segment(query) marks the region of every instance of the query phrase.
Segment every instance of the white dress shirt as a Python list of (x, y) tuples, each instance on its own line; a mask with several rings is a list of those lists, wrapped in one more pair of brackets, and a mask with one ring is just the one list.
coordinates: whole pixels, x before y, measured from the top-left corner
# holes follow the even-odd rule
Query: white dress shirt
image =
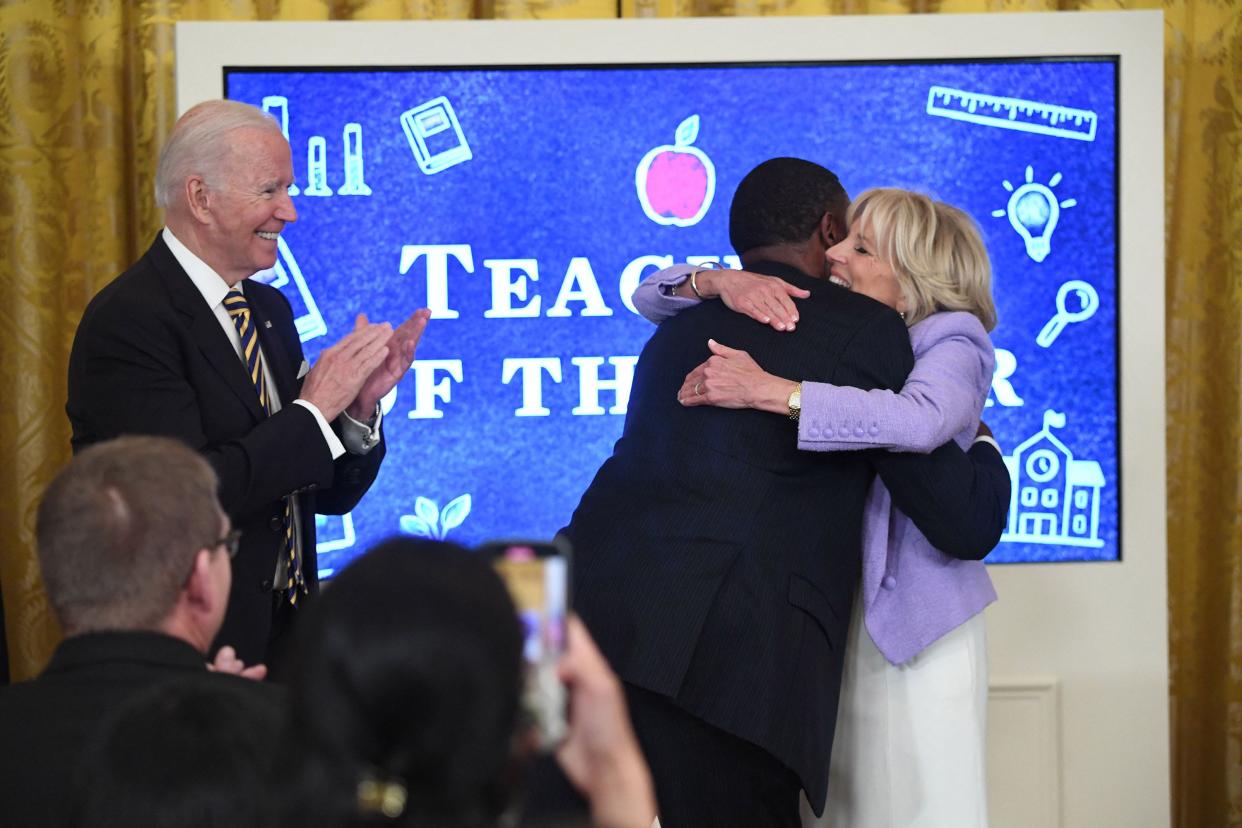
[[(223, 331), (232, 344), (241, 364), (245, 366), (241, 340), (235, 324), (224, 305), (230, 286), (213, 269), (177, 239), (169, 228), (164, 227), (162, 236), (170, 251), (194, 284), (217, 319)], [(314, 416), (333, 461), (348, 452), (355, 454), (366, 454), (377, 444), (382, 414), (377, 409), (374, 424), (361, 423), (342, 411), (342, 437), (338, 438), (318, 407), (306, 400), (296, 399), (291, 403), (306, 408)], [(270, 413), (274, 414), (283, 407), (274, 380), (260, 344), (260, 362), (267, 388)], [(301, 534), (300, 505), (296, 496), (292, 501), (295, 543), (300, 550), (303, 544)], [(282, 556), (278, 561), (274, 584), (284, 584), (287, 562)], [(246, 279), (237, 285), (244, 294)]]

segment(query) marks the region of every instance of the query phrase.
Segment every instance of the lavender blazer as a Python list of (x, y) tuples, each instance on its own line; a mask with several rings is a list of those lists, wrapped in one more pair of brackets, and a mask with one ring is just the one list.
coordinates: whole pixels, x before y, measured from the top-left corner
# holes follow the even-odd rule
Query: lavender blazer
[[(833, 451), (877, 448), (925, 453), (952, 439), (965, 449), (972, 443), (991, 382), (995, 358), (991, 341), (977, 318), (965, 312), (941, 312), (909, 328), (916, 363), (901, 392), (862, 389), (818, 383), (803, 383), (798, 447), (806, 450)], [(983, 562), (956, 559), (937, 550), (907, 516), (893, 505), (888, 491), (877, 476), (868, 495), (863, 527), (862, 595), (866, 627), (878, 649), (893, 664), (902, 664), (993, 602), (997, 597)], [(668, 295), (692, 268), (678, 265), (647, 277), (633, 296), (634, 306), (647, 318), (658, 322), (697, 302)]]

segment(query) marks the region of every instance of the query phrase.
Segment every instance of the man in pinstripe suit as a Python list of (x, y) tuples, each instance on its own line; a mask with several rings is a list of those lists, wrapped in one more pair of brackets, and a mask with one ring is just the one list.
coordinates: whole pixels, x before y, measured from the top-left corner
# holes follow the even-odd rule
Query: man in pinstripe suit
[(863, 504), (872, 477), (878, 471), (897, 503), (932, 541), (946, 550), (991, 549), (1003, 529), (1009, 481), (1000, 456), (987, 445), (966, 453), (951, 443), (926, 456), (862, 452), (827, 454), (797, 451), (796, 423), (759, 411), (680, 406), (676, 396), (686, 375), (709, 356), (708, 338), (748, 352), (770, 373), (863, 388), (899, 389), (914, 362), (907, 330), (894, 310), (826, 281), (824, 251), (844, 233), (848, 198), (834, 174), (811, 162), (785, 158), (766, 161), (742, 179), (729, 214), (731, 242), (748, 270), (780, 277), (812, 294), (800, 303), (797, 331), (784, 334), (731, 311), (720, 302), (705, 302), (662, 323), (643, 350), (636, 371), (624, 434), (583, 497), (566, 532), (576, 551), (574, 586), (576, 607), (626, 685), (633, 719), (654, 774), (663, 827), (798, 825), (798, 790), (804, 789), (817, 814), (823, 809), (848, 620), (859, 574)]
[(236, 101), (218, 100), (197, 104), (180, 117), (159, 157), (155, 195), (167, 222), (144, 255), (91, 299), (75, 335), (69, 362), (67, 411), (74, 452), (121, 434), (174, 436), (206, 456), (220, 479), (220, 501), (242, 535), (229, 606), (217, 646), (228, 644), (248, 663), (270, 661), (297, 616), (297, 606), (318, 592), (314, 513), (343, 514), (353, 509), (374, 481), (385, 453), (379, 400), (399, 381), (408, 368), (430, 312), (418, 311), (396, 329), (359, 318), (356, 329), (321, 352), (313, 368), (305, 361), (291, 306), (278, 290), (249, 277), (276, 264), (279, 234), (298, 217), (287, 190), (293, 180), (290, 148), (277, 123), (262, 110)]

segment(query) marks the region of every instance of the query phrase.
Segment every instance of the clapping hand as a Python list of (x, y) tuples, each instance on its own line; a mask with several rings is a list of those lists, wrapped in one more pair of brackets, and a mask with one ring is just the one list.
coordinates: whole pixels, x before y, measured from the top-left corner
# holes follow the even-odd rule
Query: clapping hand
[[(350, 416), (361, 422), (366, 422), (372, 417), (377, 403), (400, 381), (412, 364), (417, 346), (430, 318), (430, 311), (424, 308), (418, 310), (393, 331), (386, 345), (388, 351), (382, 362), (371, 371), (347, 411)], [(368, 325), (365, 314), (359, 314), (356, 324), (356, 330)]]
[[(388, 323), (368, 324), (365, 316), (359, 315), (355, 329), (334, 345), (322, 351), (303, 381), (299, 398), (315, 406), (327, 421), (331, 421), (356, 400), (365, 382), (389, 355), (388, 345), (394, 333)], [(368, 420), (374, 408), (374, 403), (360, 420)]]
[(267, 674), (267, 667), (263, 664), (258, 664), (247, 667), (241, 660), (237, 658), (235, 650), (230, 646), (223, 646), (217, 653), (215, 659), (207, 664), (207, 670), (214, 672), (233, 675), (257, 681), (263, 680)]

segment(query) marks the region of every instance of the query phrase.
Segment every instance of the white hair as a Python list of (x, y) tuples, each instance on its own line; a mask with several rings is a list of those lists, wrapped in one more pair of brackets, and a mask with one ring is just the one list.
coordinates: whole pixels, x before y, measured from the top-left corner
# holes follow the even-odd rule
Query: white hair
[(165, 210), (176, 201), (178, 192), (191, 175), (200, 175), (211, 185), (219, 185), (224, 163), (231, 151), (231, 144), (225, 137), (235, 130), (247, 128), (273, 131), (283, 135), (275, 118), (252, 105), (230, 100), (212, 100), (195, 105), (179, 118), (161, 152), (156, 173), (154, 186), (156, 204)]

